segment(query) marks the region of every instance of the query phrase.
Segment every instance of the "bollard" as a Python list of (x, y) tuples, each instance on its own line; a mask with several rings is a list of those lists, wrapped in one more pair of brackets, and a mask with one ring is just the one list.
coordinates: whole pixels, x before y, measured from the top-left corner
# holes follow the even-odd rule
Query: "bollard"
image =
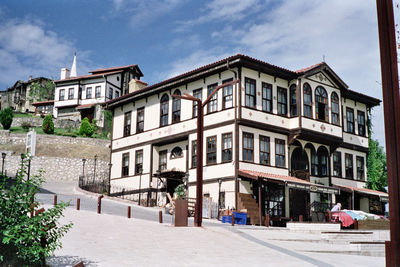
[(328, 222), (331, 223), (332, 221), (332, 212), (328, 210), (327, 212), (328, 214)]
[(97, 212), (99, 214), (101, 214), (101, 200), (103, 197), (103, 195), (102, 195), (98, 197)]
[(80, 198), (77, 198), (77, 205), (76, 209), (79, 210), (80, 210)]
[(159, 223), (162, 224), (163, 222), (163, 220), (162, 211), (159, 211)]
[(232, 225), (233, 227), (235, 223), (234, 218), (235, 220), (234, 215), (233, 211), (231, 217), (232, 221)]
[(127, 215), (128, 219), (131, 218), (131, 206), (128, 206), (127, 209)]
[(53, 206), (57, 205), (57, 194), (55, 194), (54, 197), (53, 205), (55, 205)]
[(268, 227), (270, 226), (270, 219), (269, 214), (266, 214), (265, 219), (265, 226)]
[(299, 222), (303, 222), (303, 215), (299, 215)]
[(355, 219), (353, 225), (354, 223), (354, 230), (358, 230), (358, 221), (359, 220)]

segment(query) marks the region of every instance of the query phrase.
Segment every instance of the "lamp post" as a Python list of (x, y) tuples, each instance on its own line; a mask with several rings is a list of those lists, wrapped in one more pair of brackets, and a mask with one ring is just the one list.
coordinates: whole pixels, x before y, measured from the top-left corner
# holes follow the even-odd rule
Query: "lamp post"
[(2, 152), (2, 177), (4, 174), (4, 166), (6, 155), (6, 153), (4, 152)]
[(109, 169), (108, 184), (107, 189), (108, 195), (110, 195), (111, 183), (110, 184), (111, 180), (111, 173), (112, 163), (108, 163)]
[(232, 85), (239, 82), (239, 79), (217, 86), (204, 102), (200, 99), (186, 93), (183, 95), (172, 95), (172, 97), (181, 99), (190, 100), (197, 103), (197, 142), (196, 147), (197, 151), (196, 156), (196, 197), (195, 212), (194, 225), (197, 227), (201, 227), (202, 223), (202, 219), (203, 187), (203, 140), (204, 126), (203, 109), (210, 101), (217, 92), (220, 89), (227, 86)]
[(189, 172), (186, 172), (184, 176), (184, 181), (185, 191), (185, 195), (186, 199), (188, 197), (187, 193), (188, 185), (189, 176)]
[(219, 185), (218, 198), (217, 218), (219, 220), (220, 207), (220, 203), (221, 189), (222, 179), (220, 178), (217, 179)]
[(84, 173), (85, 169), (85, 166), (86, 160), (84, 157), (82, 160), (83, 165), (82, 170), (82, 175), (84, 178), (85, 175), (85, 171)]
[(97, 158), (97, 153), (94, 157), (94, 167), (93, 182), (94, 185), (96, 177), (96, 172)]

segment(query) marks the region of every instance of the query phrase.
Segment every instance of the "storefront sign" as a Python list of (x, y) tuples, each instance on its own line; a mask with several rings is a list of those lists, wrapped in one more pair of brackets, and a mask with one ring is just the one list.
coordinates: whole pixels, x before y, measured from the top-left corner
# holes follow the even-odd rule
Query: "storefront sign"
[(314, 192), (330, 194), (340, 194), (340, 190), (335, 188), (329, 187), (325, 187), (311, 184), (311, 185), (302, 184), (294, 183), (287, 183), (287, 187), (290, 188), (301, 190), (304, 190)]

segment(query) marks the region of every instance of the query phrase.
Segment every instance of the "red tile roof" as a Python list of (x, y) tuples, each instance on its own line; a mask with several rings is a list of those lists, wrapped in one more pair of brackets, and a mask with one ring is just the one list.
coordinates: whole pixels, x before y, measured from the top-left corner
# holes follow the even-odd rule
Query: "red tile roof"
[(137, 64), (133, 64), (131, 65), (121, 66), (108, 68), (98, 69), (90, 71), (88, 72), (91, 73), (105, 72), (107, 71), (120, 70), (132, 67), (137, 67)]
[(297, 70), (295, 72), (299, 74), (302, 73), (304, 73), (308, 71), (318, 67), (327, 63), (323, 62), (320, 62), (320, 63), (315, 64), (308, 67)]
[(244, 170), (240, 169), (237, 174), (253, 179), (258, 179), (259, 177), (264, 178), (276, 180), (284, 182), (292, 182), (310, 185), (313, 183), (308, 182), (308, 181), (297, 178), (298, 177), (288, 176), (275, 174), (260, 172), (256, 171)]
[(85, 109), (90, 108), (95, 105), (93, 104), (86, 104), (84, 105), (80, 105), (75, 108), (78, 109)]
[(100, 77), (104, 75), (110, 75), (119, 73), (123, 71), (124, 70), (117, 70), (119, 71), (102, 72), (104, 73), (94, 74), (82, 75), (80, 76), (72, 77), (65, 79), (60, 80), (56, 80), (55, 82), (59, 82), (70, 81), (82, 79), (87, 79)]
[(361, 193), (376, 195), (381, 196), (388, 196), (388, 193), (374, 190), (365, 188), (361, 188), (349, 186), (340, 185), (334, 184), (333, 186), (340, 188), (343, 188), (344, 190), (357, 191)]
[(146, 86), (149, 85), (145, 82), (140, 80), (135, 79), (135, 81), (142, 84)]
[(33, 106), (37, 106), (49, 104), (54, 104), (54, 100), (50, 100), (46, 101), (41, 101), (32, 103)]

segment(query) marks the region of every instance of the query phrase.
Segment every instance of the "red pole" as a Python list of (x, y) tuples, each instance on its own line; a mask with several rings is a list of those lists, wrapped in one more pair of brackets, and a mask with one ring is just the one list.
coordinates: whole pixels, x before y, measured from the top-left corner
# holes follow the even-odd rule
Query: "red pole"
[(235, 219), (233, 211), (231, 217), (232, 222), (231, 220), (231, 225), (234, 226), (235, 224)]
[(55, 194), (54, 197), (54, 201), (53, 202), (54, 206), (57, 205), (57, 194)]
[(130, 218), (131, 218), (131, 206), (128, 206), (127, 209), (127, 217)]
[(101, 199), (104, 197), (102, 195), (98, 197), (98, 198), (97, 213), (100, 214), (101, 214)]
[(162, 211), (159, 211), (159, 223), (162, 224), (163, 222), (163, 220)]
[(389, 196), (390, 234), (390, 241), (386, 241), (386, 266), (400, 266), (400, 205), (400, 197), (399, 193), (400, 189), (400, 167), (398, 163), (400, 162), (400, 115), (399, 84), (394, 21), (393, 4), (392, 0), (377, 0), (377, 9), (380, 49), (381, 65), (383, 102), (385, 126), (385, 132), (387, 159), (387, 169)]
[(265, 220), (265, 226), (268, 227), (270, 226), (270, 218), (268, 213), (266, 213)]
[(203, 182), (203, 138), (203, 108), (202, 103), (199, 99), (197, 102), (198, 115), (197, 113), (197, 144), (196, 148), (197, 148), (196, 158), (197, 162), (196, 169), (196, 194), (195, 215), (194, 225), (201, 228), (202, 222), (202, 198), (203, 192), (202, 194)]
[(80, 210), (80, 198), (77, 198), (77, 208), (75, 209)]

